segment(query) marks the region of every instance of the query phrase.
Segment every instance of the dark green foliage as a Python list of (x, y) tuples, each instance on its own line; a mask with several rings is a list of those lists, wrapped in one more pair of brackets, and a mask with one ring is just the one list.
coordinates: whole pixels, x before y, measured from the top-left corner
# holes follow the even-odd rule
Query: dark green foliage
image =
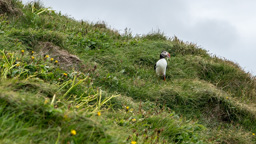
[(149, 33), (149, 34), (142, 36), (143, 39), (154, 40), (167, 40), (167, 38), (164, 34), (164, 33), (159, 30), (158, 31)]
[(200, 48), (194, 44), (192, 43), (184, 43), (184, 42), (180, 40), (179, 40), (176, 36), (169, 41), (173, 42), (171, 43), (172, 49), (173, 50), (171, 50), (174, 56), (178, 54), (185, 55), (189, 55), (187, 54), (194, 55), (198, 55), (202, 57), (209, 57), (209, 55), (208, 55), (206, 50)]

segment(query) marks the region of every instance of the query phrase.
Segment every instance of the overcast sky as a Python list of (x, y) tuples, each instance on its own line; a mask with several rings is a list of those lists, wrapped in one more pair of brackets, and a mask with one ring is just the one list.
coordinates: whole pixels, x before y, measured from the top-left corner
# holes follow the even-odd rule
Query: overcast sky
[[(78, 20), (85, 20), (90, 22), (105, 21), (109, 27), (123, 32), (125, 28), (130, 28), (133, 34), (146, 34), (159, 29), (167, 35), (171, 37), (175, 35), (181, 40), (195, 43), (202, 48), (207, 50), (212, 54), (231, 60), (239, 64), (243, 69), (256, 75), (256, 55), (255, 57), (256, 49), (256, 8), (256, 0), (250, 0), (185, 0), (41, 0), (45, 7), (50, 7), (55, 10), (74, 18)], [(32, 0), (21, 0), (26, 3)]]

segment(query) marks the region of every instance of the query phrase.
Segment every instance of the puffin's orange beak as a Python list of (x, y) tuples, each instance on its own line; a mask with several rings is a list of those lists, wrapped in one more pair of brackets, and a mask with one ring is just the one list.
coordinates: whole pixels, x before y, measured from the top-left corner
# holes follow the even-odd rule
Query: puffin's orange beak
[(170, 59), (170, 54), (168, 52), (168, 56)]

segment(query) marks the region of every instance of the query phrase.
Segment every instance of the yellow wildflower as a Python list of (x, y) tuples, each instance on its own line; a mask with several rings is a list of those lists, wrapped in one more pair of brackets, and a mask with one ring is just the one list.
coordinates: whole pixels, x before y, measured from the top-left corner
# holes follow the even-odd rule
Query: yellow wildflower
[(255, 135), (255, 133), (252, 133), (252, 135)]
[(45, 58), (48, 58), (49, 56), (50, 55), (46, 55)]
[(22, 56), (24, 56), (24, 50), (21, 50)]
[(45, 99), (44, 104), (47, 104), (49, 101), (49, 99)]
[(55, 63), (58, 63), (58, 60), (55, 60)]
[(21, 65), (18, 63), (17, 62), (16, 67), (19, 67)]
[(132, 122), (136, 122), (136, 119), (134, 118), (133, 117)]
[(79, 106), (78, 105), (75, 106), (78, 110)]
[(31, 54), (34, 54), (34, 51), (32, 51)]
[(71, 130), (71, 135), (76, 135), (76, 130)]
[(126, 112), (130, 111), (129, 110), (129, 106), (126, 106)]
[(100, 116), (101, 116), (101, 112), (97, 112), (97, 115)]
[(53, 58), (49, 59), (52, 61), (55, 59)]
[(63, 73), (64, 77), (65, 76), (69, 75), (67, 73)]
[(31, 56), (31, 59), (34, 60), (36, 58), (33, 56)]
[(64, 116), (63, 116), (65, 120), (69, 120), (68, 114), (64, 114)]
[(66, 121), (70, 121), (71, 119), (71, 117), (67, 111), (63, 116), (64, 120)]
[(132, 141), (131, 144), (136, 144), (136, 141)]

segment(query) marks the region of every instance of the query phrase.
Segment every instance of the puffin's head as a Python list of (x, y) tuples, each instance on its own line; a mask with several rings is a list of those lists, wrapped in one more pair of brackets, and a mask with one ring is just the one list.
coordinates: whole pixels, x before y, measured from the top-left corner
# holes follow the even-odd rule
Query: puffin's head
[(160, 59), (163, 58), (168, 57), (166, 58), (170, 58), (170, 54), (166, 51), (162, 51), (160, 55)]

